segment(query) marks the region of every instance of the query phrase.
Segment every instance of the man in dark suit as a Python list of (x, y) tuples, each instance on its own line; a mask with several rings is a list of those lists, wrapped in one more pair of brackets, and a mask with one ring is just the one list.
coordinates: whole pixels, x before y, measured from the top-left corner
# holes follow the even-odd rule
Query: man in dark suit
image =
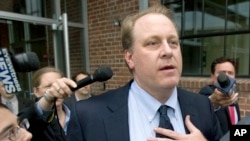
[[(73, 95), (72, 95), (64, 100), (64, 104), (65, 103), (70, 107), (78, 101), (80, 100), (84, 100), (90, 98), (92, 96), (91, 91), (91, 85), (87, 85), (87, 86), (82, 87), (76, 90)], [(77, 72), (77, 73), (72, 76), (72, 81), (73, 79), (76, 83), (77, 82), (84, 79), (90, 75), (88, 72), (82, 70), (82, 71)]]
[[(218, 121), (214, 113), (213, 108), (209, 100), (204, 96), (192, 93), (181, 89), (177, 87), (182, 71), (182, 58), (177, 27), (174, 23), (172, 18), (171, 11), (163, 6), (156, 6), (134, 15), (126, 17), (122, 24), (122, 42), (125, 60), (128, 67), (134, 78), (126, 85), (122, 87), (88, 99), (86, 100), (77, 102), (71, 110), (71, 119), (69, 123), (67, 138), (70, 141), (155, 141), (161, 139), (155, 134), (160, 134), (167, 138), (175, 140), (196, 141), (206, 141), (204, 140), (214, 141), (218, 140), (222, 135)], [(167, 122), (174, 130), (158, 127), (162, 121)], [(168, 113), (163, 118), (159, 118), (162, 116), (158, 109), (163, 106), (167, 107), (164, 113)], [(171, 123), (165, 120), (169, 118)]]
[(30, 106), (31, 104), (32, 106), (33, 101), (28, 99), (21, 98), (19, 94), (13, 93), (10, 94), (6, 93), (6, 91), (2, 81), (0, 81), (0, 102), (6, 105), (10, 110), (11, 111), (16, 115), (20, 112), (18, 111), (20, 111), (26, 107)]
[[(238, 97), (238, 93), (234, 93), (231, 95), (225, 94), (220, 91), (215, 87), (215, 83), (217, 83), (217, 79), (218, 75), (222, 72), (233, 79), (235, 79), (236, 73), (236, 63), (234, 58), (224, 57), (219, 57), (214, 60), (211, 64), (211, 76), (212, 84), (206, 86), (201, 89), (199, 93), (208, 96), (210, 100), (213, 104), (214, 106), (214, 110), (219, 120), (220, 124), (221, 127), (224, 134), (228, 131), (229, 131), (230, 127), (235, 124), (240, 120), (240, 111), (239, 106), (237, 102)], [(230, 110), (231, 108), (233, 112), (230, 114)]]

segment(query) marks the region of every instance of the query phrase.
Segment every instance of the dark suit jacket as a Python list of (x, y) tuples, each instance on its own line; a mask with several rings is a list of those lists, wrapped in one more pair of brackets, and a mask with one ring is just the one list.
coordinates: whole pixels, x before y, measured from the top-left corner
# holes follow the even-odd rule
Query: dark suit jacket
[(76, 99), (76, 97), (74, 93), (73, 95), (65, 99), (64, 102), (67, 106), (68, 104), (68, 106), (71, 110), (71, 108), (76, 102), (78, 102)]
[[(64, 101), (64, 102), (71, 110), (71, 106), (72, 108), (74, 104), (78, 102), (76, 98), (76, 95), (75, 94), (71, 95), (71, 96), (66, 98)], [(96, 95), (92, 95), (91, 93), (91, 97), (95, 96)], [(85, 98), (84, 100), (86, 100)]]
[[(118, 89), (109, 91), (106, 93), (96, 96), (84, 101), (81, 101), (75, 104), (71, 111), (71, 119), (68, 128), (68, 132), (67, 137), (68, 141), (129, 141), (129, 132), (128, 109), (128, 99), (129, 89), (132, 81), (124, 87)], [(209, 141), (214, 141), (218, 140), (222, 135), (220, 127), (217, 119), (214, 113), (213, 108), (209, 100), (204, 96), (185, 91), (178, 88), (178, 98), (180, 105), (183, 117), (184, 120), (187, 115), (190, 115), (192, 123), (198, 128)], [(185, 126), (187, 133), (189, 133), (187, 129)]]
[(30, 124), (28, 131), (32, 133), (33, 137), (32, 136), (32, 141), (64, 141), (66, 140), (64, 131), (59, 122), (55, 117), (55, 112), (54, 110), (45, 112), (43, 115), (44, 116), (39, 115), (37, 110), (35, 104), (34, 104), (28, 108), (23, 109), (18, 115), (19, 119), (22, 120), (25, 118), (27, 118)]
[[(231, 126), (232, 126), (230, 119), (230, 117), (228, 107), (221, 107), (220, 109), (215, 112), (217, 116), (220, 123), (221, 128), (224, 135), (227, 131), (229, 131)], [(214, 85), (208, 85), (204, 87), (200, 90), (200, 92), (199, 93), (206, 96), (210, 96), (214, 91), (215, 87)], [(235, 107), (237, 112), (238, 119), (240, 120), (240, 111), (238, 103), (235, 103)]]

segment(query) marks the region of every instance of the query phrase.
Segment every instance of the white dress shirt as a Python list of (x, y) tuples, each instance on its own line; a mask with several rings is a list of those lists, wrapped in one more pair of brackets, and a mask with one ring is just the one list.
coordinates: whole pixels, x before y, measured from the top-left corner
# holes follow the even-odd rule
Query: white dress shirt
[[(155, 137), (155, 132), (152, 130), (159, 125), (159, 116), (158, 109), (161, 105), (161, 103), (141, 88), (140, 88), (138, 84), (134, 81), (131, 85), (131, 87), (129, 91), (129, 98), (128, 102), (129, 110), (129, 125), (130, 141), (146, 141), (148, 137)], [(177, 90), (176, 87), (174, 91), (172, 94), (165, 104), (169, 106), (174, 109), (168, 109), (168, 115), (175, 131), (181, 133), (186, 133), (184, 127), (183, 120), (180, 108), (179, 103), (177, 99)]]
[(18, 100), (15, 94), (11, 99), (7, 99), (1, 96), (1, 99), (2, 103), (6, 104), (8, 100), (9, 101), (10, 101), (12, 105), (12, 111), (16, 116), (18, 114), (19, 110), (18, 104)]

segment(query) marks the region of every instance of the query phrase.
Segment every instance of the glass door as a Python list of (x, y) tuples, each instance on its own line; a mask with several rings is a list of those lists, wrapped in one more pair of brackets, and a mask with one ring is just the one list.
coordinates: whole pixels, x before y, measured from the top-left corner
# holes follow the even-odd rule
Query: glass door
[[(88, 50), (86, 47), (86, 31), (84, 34), (82, 18), (78, 18), (78, 20), (70, 19), (76, 22), (69, 22), (67, 12), (70, 14), (73, 13), (82, 11), (83, 6), (78, 9), (72, 9), (76, 11), (61, 10), (61, 7), (66, 8), (72, 4), (85, 5), (86, 9), (86, 0), (77, 0), (71, 3), (66, 3), (66, 1), (54, 0), (53, 1), (47, 0), (20, 0), (14, 1), (9, 0), (4, 4), (13, 6), (12, 10), (4, 9), (6, 8), (0, 5), (0, 48), (6, 47), (15, 54), (32, 51), (32, 52), (36, 53), (40, 61), (40, 67), (49, 66), (54, 66), (64, 72), (66, 77), (70, 77), (71, 71), (78, 70), (81, 68), (87, 69), (88, 55)], [(28, 97), (32, 95), (32, 88), (31, 77), (33, 72), (17, 72), (18, 79), (23, 91), (24, 97)], [(82, 17), (82, 13), (79, 13), (78, 17)], [(74, 63), (69, 62), (72, 57)], [(68, 34), (72, 34), (70, 39)], [(73, 59), (77, 58), (77, 62)]]

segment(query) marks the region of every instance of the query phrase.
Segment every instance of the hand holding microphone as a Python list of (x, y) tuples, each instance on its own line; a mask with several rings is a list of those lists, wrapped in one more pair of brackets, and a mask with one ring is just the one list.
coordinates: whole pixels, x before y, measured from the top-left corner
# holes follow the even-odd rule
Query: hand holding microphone
[(213, 85), (217, 88), (213, 91), (215, 92), (209, 97), (212, 103), (216, 106), (220, 106), (225, 107), (234, 104), (238, 99), (238, 93), (236, 91), (236, 83), (235, 79), (232, 78), (228, 76), (223, 72), (220, 72), (217, 78), (217, 82)]
[(218, 90), (225, 94), (229, 96), (236, 92), (236, 83), (235, 79), (232, 78), (226, 75), (225, 73), (221, 72), (220, 72), (217, 78), (217, 83), (215, 85)]
[(106, 66), (103, 66), (99, 68), (93, 74), (81, 80), (76, 83), (72, 80), (68, 78), (63, 78), (59, 79), (55, 82), (54, 82), (50, 88), (46, 90), (44, 94), (42, 99), (41, 99), (43, 104), (41, 104), (43, 109), (46, 110), (50, 109), (53, 107), (54, 103), (57, 99), (63, 99), (68, 96), (72, 94), (72, 92), (80, 88), (95, 82), (97, 81), (102, 82), (107, 80), (111, 78), (113, 74), (113, 73), (110, 67)]
[(107, 80), (111, 78), (113, 74), (113, 73), (110, 67), (106, 66), (103, 66), (101, 67), (96, 70), (95, 70), (94, 74), (87, 77), (77, 82), (77, 87), (73, 88), (70, 89), (73, 91), (74, 91), (80, 88), (88, 85), (92, 83), (97, 81), (102, 82)]

